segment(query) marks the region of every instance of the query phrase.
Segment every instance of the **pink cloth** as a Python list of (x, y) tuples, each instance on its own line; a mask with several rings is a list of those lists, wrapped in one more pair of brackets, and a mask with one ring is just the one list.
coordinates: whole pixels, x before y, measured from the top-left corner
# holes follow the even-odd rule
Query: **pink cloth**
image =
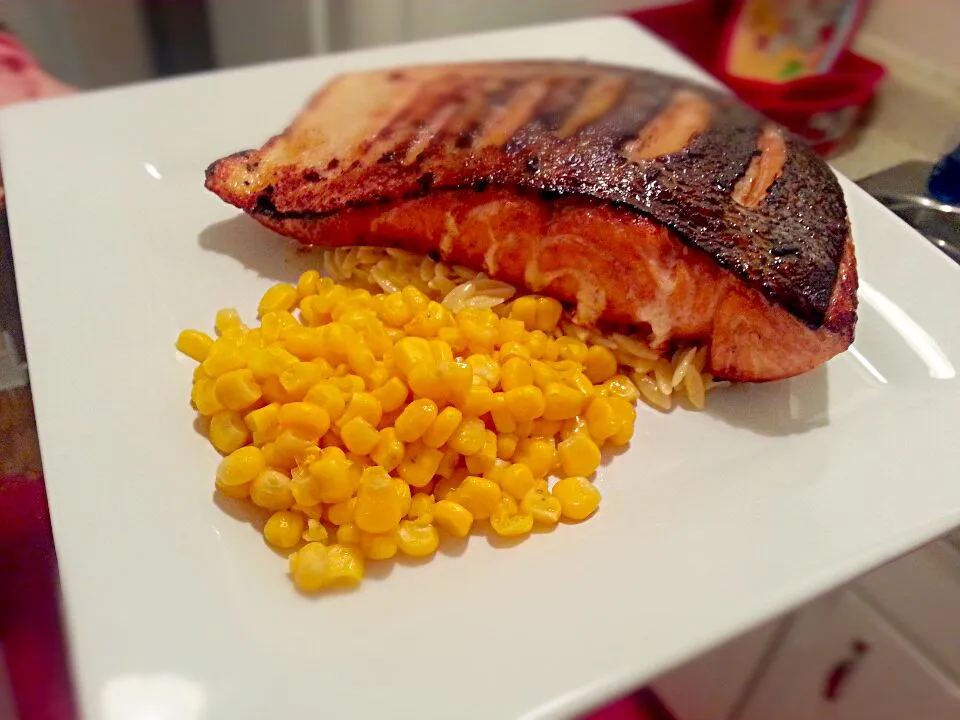
[(74, 89), (56, 79), (44, 71), (24, 47), (11, 35), (0, 32), (0, 107), (24, 101), (59, 96), (72, 93)]
[[(66, 95), (74, 92), (74, 88), (56, 79), (44, 71), (29, 52), (11, 34), (0, 32), (0, 108), (21, 102)], [(0, 209), (4, 202), (2, 179), (0, 179)]]

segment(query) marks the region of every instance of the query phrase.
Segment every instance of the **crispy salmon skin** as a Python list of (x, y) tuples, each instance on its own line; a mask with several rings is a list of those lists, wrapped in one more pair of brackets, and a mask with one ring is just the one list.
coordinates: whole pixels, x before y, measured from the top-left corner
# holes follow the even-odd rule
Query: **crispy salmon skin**
[(565, 61), (520, 61), (413, 67), (342, 75), (326, 84), (285, 131), (260, 148), (223, 157), (207, 168), (206, 187), (269, 228), (307, 244), (392, 246), (433, 255), (537, 292), (548, 293), (576, 308), (576, 321), (588, 325), (599, 322), (642, 332), (655, 347), (693, 341), (710, 345), (709, 368), (718, 377), (749, 382), (779, 379), (806, 372), (846, 349), (852, 341), (856, 319), (857, 267), (842, 190), (829, 167), (791, 134), (728, 96), (692, 82), (638, 69)]

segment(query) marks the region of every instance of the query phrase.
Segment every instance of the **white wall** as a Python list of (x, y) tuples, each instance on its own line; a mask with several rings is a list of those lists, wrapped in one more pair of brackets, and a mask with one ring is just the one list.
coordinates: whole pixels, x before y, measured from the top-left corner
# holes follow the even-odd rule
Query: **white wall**
[[(456, 34), (475, 32), (610, 13), (619, 13), (675, 2), (679, 0), (329, 0), (331, 9), (331, 36), (333, 49), (349, 49)], [(319, 4), (326, 4), (327, 0), (311, 0)]]
[(149, 55), (138, 0), (0, 0), (0, 18), (8, 24), (45, 69), (66, 82), (84, 88), (92, 88), (132, 82), (148, 78), (151, 71)]

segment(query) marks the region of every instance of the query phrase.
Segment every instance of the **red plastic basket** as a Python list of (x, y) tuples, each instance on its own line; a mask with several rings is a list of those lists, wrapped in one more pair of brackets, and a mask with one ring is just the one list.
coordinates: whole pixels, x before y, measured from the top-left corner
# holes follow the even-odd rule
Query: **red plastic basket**
[(823, 75), (777, 84), (749, 81), (730, 76), (723, 72), (719, 61), (727, 16), (725, 4), (707, 0), (692, 0), (686, 3), (635, 12), (627, 16), (658, 35), (722, 82), (747, 103), (807, 141), (821, 155), (829, 157), (848, 143), (875, 94), (877, 86), (886, 73), (884, 67), (849, 50), (842, 53), (832, 71)]

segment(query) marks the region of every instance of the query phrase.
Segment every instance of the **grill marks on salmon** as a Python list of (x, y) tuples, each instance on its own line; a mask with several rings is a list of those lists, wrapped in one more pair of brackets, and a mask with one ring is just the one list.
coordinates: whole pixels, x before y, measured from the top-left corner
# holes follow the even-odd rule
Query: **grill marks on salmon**
[(790, 135), (725, 95), (686, 81), (632, 69), (567, 62), (518, 62), (433, 66), (341, 76), (322, 89), (286, 131), (260, 149), (222, 158), (207, 169), (207, 187), (272, 229), (308, 244), (391, 246), (432, 253), (534, 291), (551, 294), (575, 307), (578, 322), (638, 329), (659, 347), (688, 341), (710, 343), (710, 369), (719, 376), (739, 380), (770, 380), (805, 372), (845, 349), (852, 340), (855, 318), (856, 268), (842, 193), (829, 168)]
[(635, 163), (641, 163), (678, 152), (687, 146), (693, 138), (703, 133), (709, 125), (711, 112), (711, 105), (701, 94), (681, 89), (669, 103), (654, 119), (644, 126), (636, 140), (629, 142), (624, 148), (624, 153), (629, 160)]

